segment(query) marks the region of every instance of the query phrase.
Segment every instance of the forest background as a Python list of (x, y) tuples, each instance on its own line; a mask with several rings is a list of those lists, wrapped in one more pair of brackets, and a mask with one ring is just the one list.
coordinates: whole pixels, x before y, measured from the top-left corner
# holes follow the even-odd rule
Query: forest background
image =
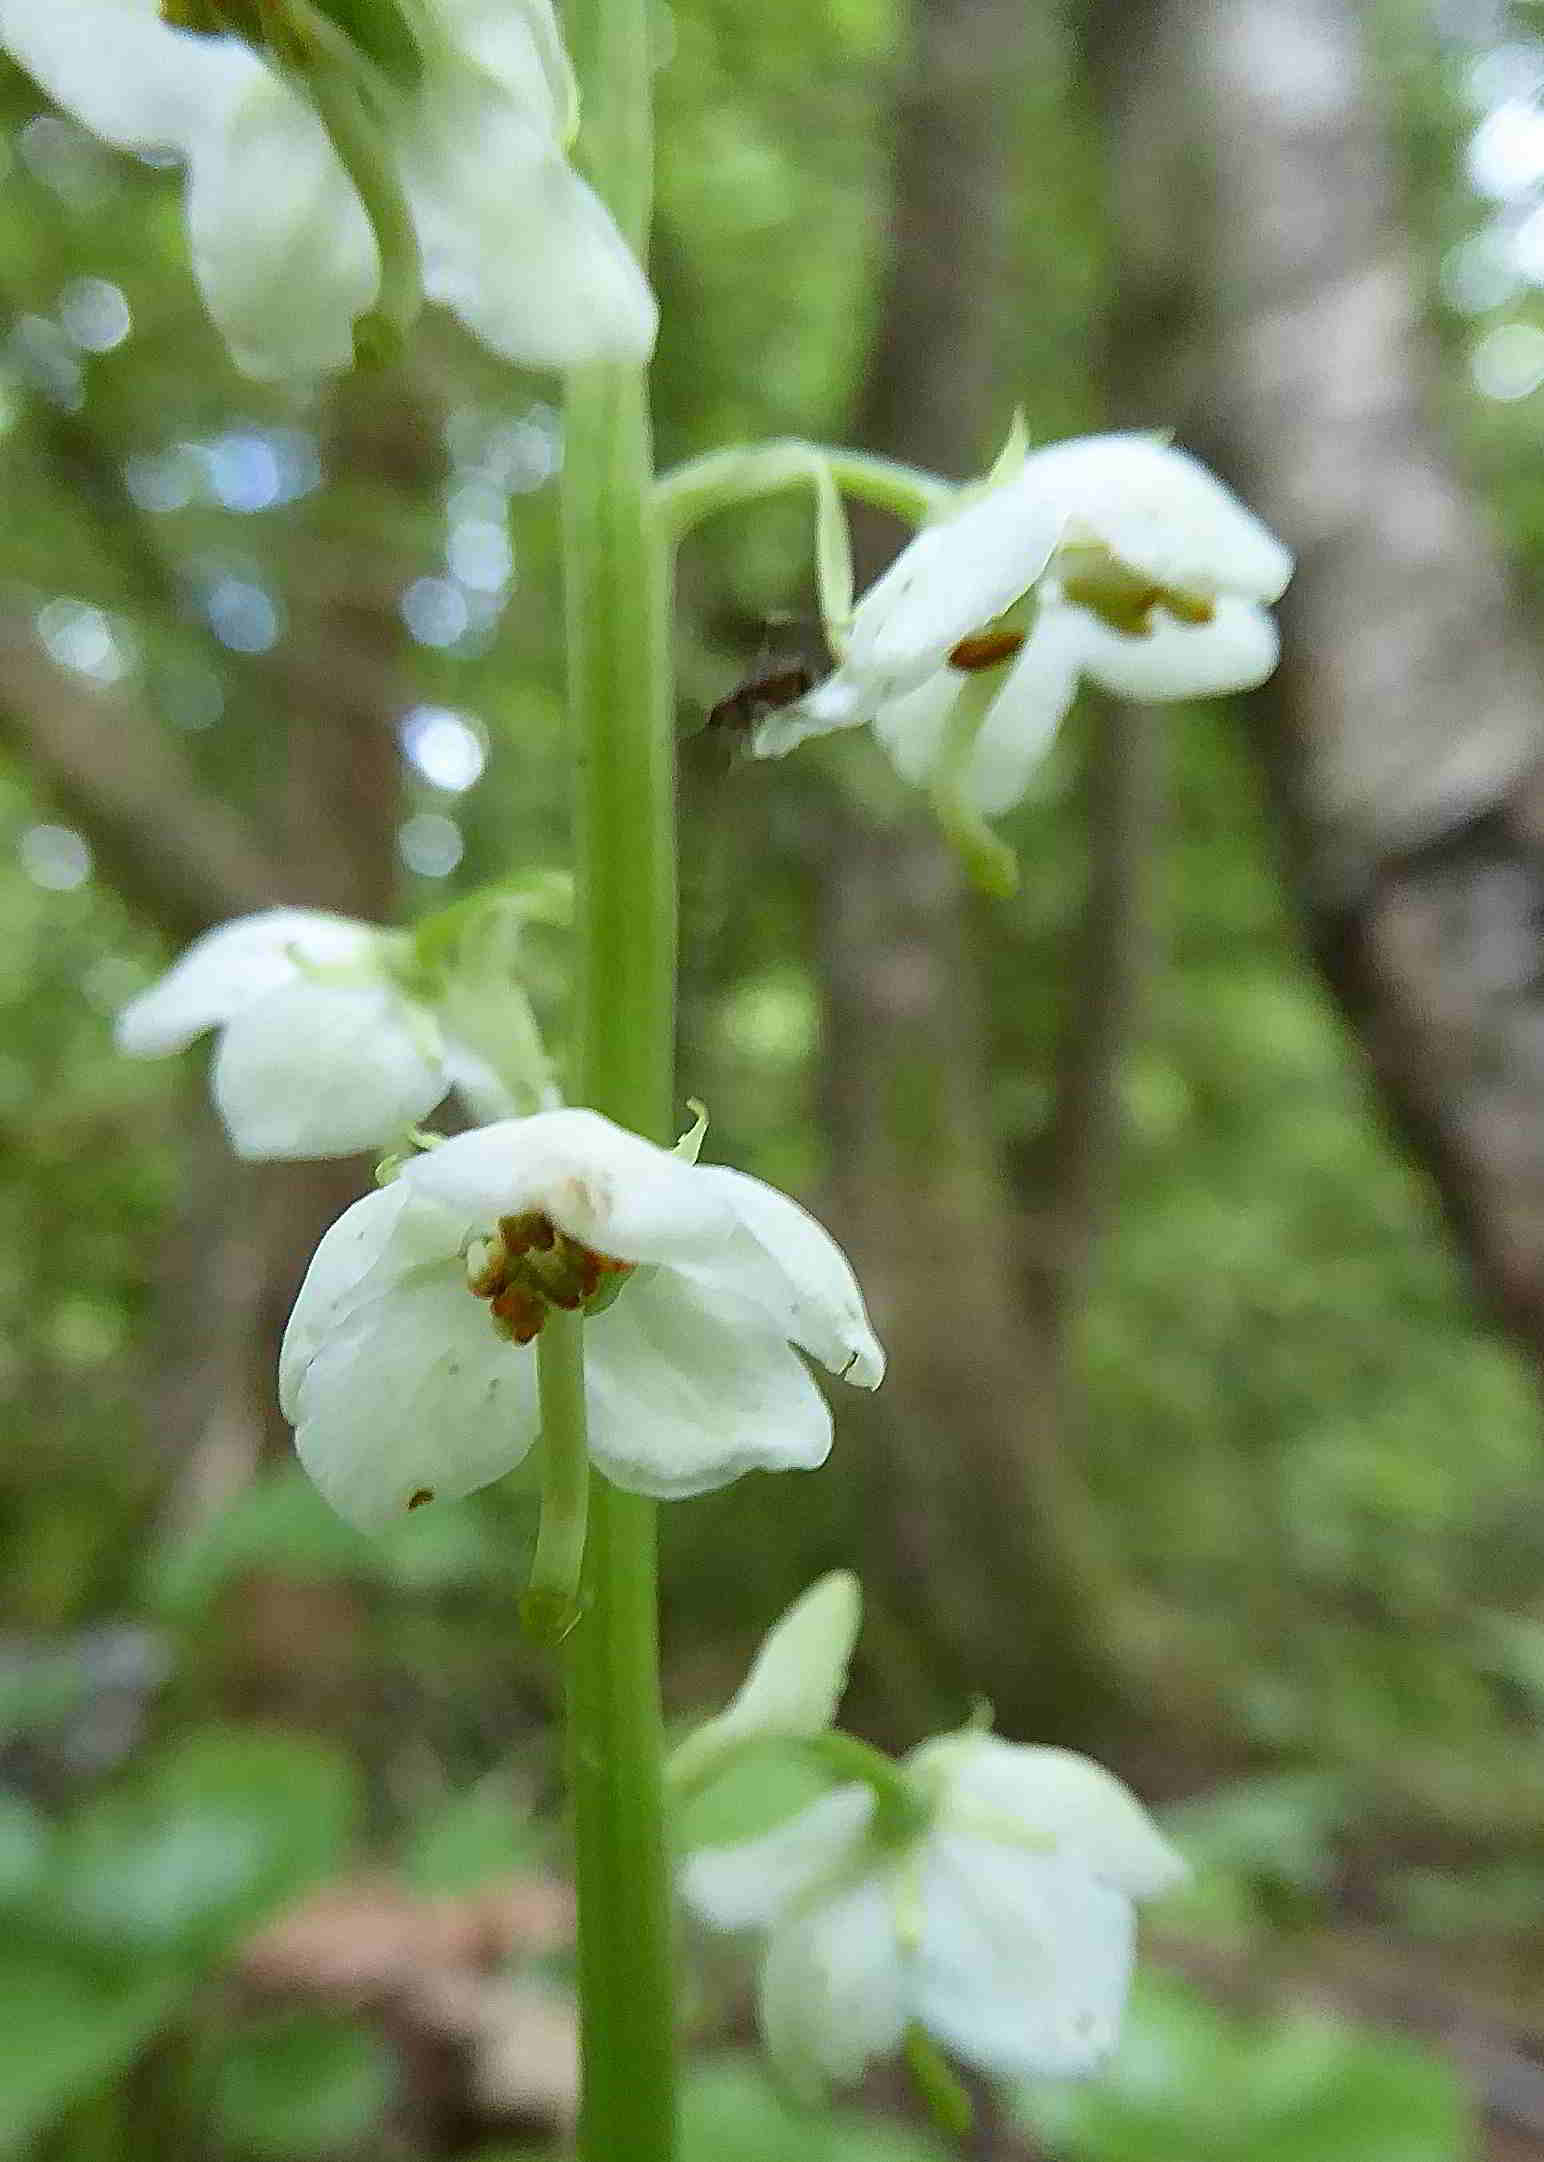
[[(723, 1700), (766, 1622), (824, 1567), (856, 1565), (869, 1599), (851, 1722), (892, 1747), (961, 1718), (984, 1689), (1006, 1734), (1090, 1749), (1158, 1805), (1197, 1882), (1156, 1917), (1125, 2047), (1095, 2087), (976, 2097), (980, 2162), (1422, 2162), (1544, 2155), (1544, 1531), (1538, 1451), (1544, 1326), (1544, 680), (1535, 623), (1544, 563), (1544, 9), (1401, 0), (914, 0), (679, 0), (661, 16), (660, 460), (769, 433), (849, 439), (963, 476), (987, 463), (1018, 403), (1036, 440), (1108, 425), (1174, 428), (1299, 551), (1279, 676), (1251, 699), (1145, 714), (1084, 701), (1010, 832), (1025, 874), (1012, 903), (980, 901), (867, 742), (756, 767), (702, 722), (737, 684), (813, 640), (806, 515), (789, 504), (719, 521), (690, 547), (679, 615), (685, 904), (682, 1075), (713, 1114), (713, 1153), (804, 1194), (853, 1252), (893, 1364), (876, 1401), (842, 1405), (832, 1465), (811, 1479), (750, 1480), (667, 1512), (666, 1686), (680, 1717)], [(188, 281), (177, 174), (103, 149), (8, 69), (0, 79), (0, 925), (0, 1497), (7, 1551), (0, 1671), (0, 2150), (55, 2160), (541, 2157), (561, 2152), (574, 2095), (553, 1670), (512, 1623), (523, 1522), (499, 1489), (367, 1543), (333, 1521), (294, 1470), (270, 1380), (277, 1334), (316, 1233), (369, 1179), (368, 1164), (233, 1166), (208, 1105), (204, 1057), (134, 1066), (112, 1051), (111, 1015), (202, 928), (275, 900), (411, 919), (516, 860), (535, 874), (565, 862), (567, 793), (552, 483), (562, 444), (550, 382), (521, 394), (443, 320), (424, 327), (402, 371), (299, 396), (233, 376)], [(793, 2114), (755, 2068), (743, 1971), (723, 1958), (694, 1965), (687, 2162), (924, 2162), (949, 2150), (902, 2087), (881, 2082), (829, 2119)], [(529, 930), (521, 964), (561, 1044), (564, 932)], [(861, 529), (871, 567), (897, 536)]]

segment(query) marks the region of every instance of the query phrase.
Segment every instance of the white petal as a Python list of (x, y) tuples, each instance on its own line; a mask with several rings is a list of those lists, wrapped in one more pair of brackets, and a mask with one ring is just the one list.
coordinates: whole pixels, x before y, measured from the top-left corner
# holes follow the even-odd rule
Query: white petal
[(698, 1284), (710, 1299), (720, 1291), (753, 1302), (782, 1336), (801, 1346), (830, 1370), (860, 1386), (873, 1390), (884, 1376), (885, 1356), (871, 1327), (858, 1284), (843, 1251), (811, 1214), (777, 1189), (733, 1169), (717, 1165), (697, 1167), (702, 1188), (721, 1198), (735, 1221), (732, 1235), (714, 1250), (681, 1255), (673, 1266)]
[(1268, 603), (1278, 598), (1292, 575), (1292, 556), (1261, 521), (1199, 461), (1149, 435), (1113, 434), (1076, 439), (1030, 455), (1021, 471), (1021, 484), (1068, 519), (1074, 538), (1083, 528), (1097, 536), (1122, 562), (1161, 584), (1201, 593), (1230, 592)]
[(967, 2061), (995, 2078), (1072, 2076), (1092, 2071), (1116, 2043), (1132, 1965), (1134, 1928), (1131, 1904), (1122, 1894), (1059, 1859), (1024, 1854), (964, 1839), (936, 1836), (929, 1841), (922, 1862), (922, 1930), (918, 2010), (924, 2026)]
[(627, 1284), (611, 1307), (585, 1325), (590, 1451), (597, 1465), (617, 1486), (661, 1499), (681, 1498), (723, 1486), (751, 1469), (812, 1469), (824, 1462), (831, 1446), (831, 1418), (824, 1399), (798, 1356), (753, 1307), (724, 1293), (703, 1290), (667, 1268)]
[(844, 664), (801, 699), (764, 717), (755, 727), (751, 746), (754, 757), (782, 757), (807, 739), (863, 724), (872, 717), (884, 686), (868, 677), (855, 677)]
[(377, 1530), (401, 1515), (421, 1493), (438, 1500), (457, 1499), (512, 1470), (528, 1453), (539, 1427), (534, 1355), (496, 1336), (484, 1305), (469, 1294), (460, 1262), (421, 1271), (360, 1307), (321, 1337), (290, 1393), (298, 1453), (308, 1473), (337, 1512), (364, 1531)]
[(760, 1977), (759, 2014), (763, 2036), (773, 2061), (798, 2092), (817, 2100), (827, 2082), (850, 2083), (859, 2078), (870, 2059), (897, 2048), (910, 2018), (910, 1979), (898, 1940), (893, 1887), (889, 1875), (872, 1875), (777, 1927), (770, 1941)]
[(965, 781), (966, 795), (984, 816), (998, 816), (1021, 800), (1073, 701), (1088, 642), (1085, 613), (1047, 603), (1040, 610), (1030, 637), (1008, 669), (975, 742)]
[(699, 1780), (710, 1766), (747, 1742), (819, 1735), (831, 1726), (845, 1683), (861, 1617), (861, 1595), (856, 1577), (849, 1571), (833, 1571), (809, 1588), (774, 1625), (760, 1646), (743, 1684), (724, 1711), (695, 1730), (672, 1754), (671, 1778), (684, 1783)]
[(1051, 1851), (1137, 1900), (1161, 1895), (1185, 1880), (1186, 1864), (1160, 1834), (1143, 1806), (1124, 1784), (1092, 1760), (1077, 1753), (1053, 1747), (1017, 1745), (985, 1733), (945, 1737), (914, 1752), (910, 1761), (925, 1775), (930, 1764), (944, 1777), (944, 1823), (957, 1830), (1012, 1843), (1016, 1825), (1029, 1844), (1045, 1843)]
[(938, 669), (919, 686), (899, 696), (886, 699), (875, 716), (873, 730), (902, 777), (914, 785), (923, 786), (931, 779), (951, 717), (967, 679), (964, 673), (946, 667)]
[(402, 158), (423, 250), (426, 291), (454, 310), (473, 333), (500, 354), (523, 365), (561, 369), (600, 359), (640, 361), (652, 351), (658, 312), (644, 276), (600, 200), (567, 164), (548, 129), (483, 75), (464, 68), (436, 77), (417, 104), (412, 132), (402, 144)]
[(317, 966), (344, 966), (368, 960), (377, 948), (379, 935), (370, 925), (315, 910), (275, 909), (229, 921), (195, 941), (166, 975), (122, 1010), (117, 1021), (117, 1046), (130, 1056), (160, 1056), (182, 1049), (204, 1030), (224, 1023), (262, 996), (297, 978), (296, 957)]
[[(363, 1298), (379, 1294), (377, 1272), (390, 1252), (397, 1222), (412, 1198), (409, 1190), (399, 1180), (356, 1201), (326, 1230), (314, 1253), (288, 1321), (279, 1359), (279, 1401), (284, 1414), (293, 1424), (298, 1414), (298, 1389), (305, 1372), (320, 1345)], [(456, 1249), (451, 1237), (439, 1258), (448, 1258)]]
[(880, 680), (892, 695), (914, 688), (944, 662), (954, 645), (995, 618), (1025, 594), (1041, 575), (1059, 538), (1063, 521), (1059, 508), (1016, 481), (989, 492), (949, 518), (923, 529), (861, 600), (855, 616), (847, 664), (855, 677)]
[(1088, 674), (1104, 688), (1121, 697), (1161, 701), (1218, 695), (1254, 687), (1267, 679), (1276, 665), (1280, 645), (1274, 621), (1262, 608), (1225, 595), (1216, 602), (1213, 622), (1191, 627), (1158, 613), (1153, 630), (1144, 636), (1125, 636), (1088, 617), (1084, 661)]
[(488, 72), (512, 101), (527, 111), (556, 140), (567, 142), (577, 119), (577, 86), (550, 0), (545, 0), (430, 0), (434, 19), (458, 56)]
[(566, 1108), (496, 1124), (459, 1136), (406, 1166), (402, 1177), (458, 1214), (469, 1230), (491, 1226), (500, 1215), (540, 1208), (564, 1231), (595, 1250), (630, 1261), (663, 1261), (696, 1254), (734, 1235), (734, 1212), (697, 1168), (590, 1110)]
[(331, 372), (353, 366), (353, 320), (373, 305), (380, 285), (377, 246), (362, 207), (317, 117), (301, 99), (275, 78), (262, 74), (224, 123), (203, 129), (192, 145), (187, 211), (194, 268), (207, 305), (239, 368), (264, 378)]
[(214, 1064), (213, 1096), (238, 1154), (251, 1159), (287, 1159), (343, 1156), (376, 1147), (422, 1119), (446, 1093), (448, 1081), (428, 1013), (419, 1013), (415, 1027), (407, 1003), (386, 985), (333, 985), (301, 977), (244, 1008), (224, 1029)]
[(873, 1791), (865, 1785), (836, 1787), (778, 1827), (754, 1839), (696, 1850), (683, 1865), (680, 1882), (683, 1900), (704, 1923), (723, 1932), (770, 1928), (823, 1884), (834, 1884), (855, 1870), (862, 1858), (874, 1807)]
[(184, 148), (206, 124), (211, 110), (227, 108), (230, 99), (264, 74), (261, 62), (239, 41), (198, 36), (173, 29), (161, 20), (155, 0), (11, 0), (0, 0), (0, 41), (45, 90), (93, 132), (113, 143), (130, 149)]

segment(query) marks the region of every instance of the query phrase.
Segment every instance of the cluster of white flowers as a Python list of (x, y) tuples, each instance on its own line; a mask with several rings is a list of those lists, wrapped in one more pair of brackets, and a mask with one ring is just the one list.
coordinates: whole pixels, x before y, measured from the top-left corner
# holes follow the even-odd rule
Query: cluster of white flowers
[[(193, 0), (158, 10), (157, 0), (0, 0), (0, 40), (56, 100), (107, 141), (137, 151), (173, 150), (185, 160), (192, 263), (206, 302), (239, 367), (258, 377), (301, 375), (347, 368), (355, 361), (355, 326), (381, 303), (385, 219), (398, 213), (428, 296), (447, 305), (491, 348), (520, 364), (561, 369), (598, 358), (642, 359), (653, 346), (654, 298), (609, 214), (564, 156), (577, 119), (574, 81), (549, 0), (371, 0), (365, 9)], [(353, 29), (373, 31), (367, 50)]]
[(1264, 681), (1275, 665), (1279, 642), (1266, 605), (1280, 598), (1293, 564), (1282, 544), (1201, 464), (1156, 436), (1129, 434), (1082, 438), (1002, 460), (990, 480), (924, 528), (862, 598), (850, 620), (826, 625), (839, 666), (801, 700), (761, 721), (753, 746), (760, 757), (779, 757), (810, 736), (870, 723), (902, 774), (914, 783), (933, 780), (947, 759), (958, 767), (950, 779), (977, 814), (997, 816), (1019, 800), (1084, 677), (1124, 698), (1167, 701), (1244, 689)]
[[(737, 1844), (699, 1847), (683, 1865), (685, 1902), (709, 1926), (763, 1939), (757, 1999), (763, 2036), (774, 2060), (797, 2090), (816, 2095), (829, 2083), (855, 2080), (873, 2057), (895, 2051), (917, 2027), (989, 2077), (1071, 2076), (1092, 2071), (1114, 2048), (1132, 1966), (1135, 1903), (1181, 1884), (1187, 1870), (1124, 1785), (1090, 1760), (1062, 1749), (1018, 1746), (973, 1727), (923, 1743), (897, 1766), (844, 1736), (832, 1762), (857, 1770), (774, 1830)], [(728, 1710), (685, 1742), (671, 1770), (677, 1788), (700, 1789), (747, 1752), (770, 1743), (810, 1743), (815, 1761), (844, 1685), (859, 1615), (856, 1583), (841, 1574), (814, 1586), (767, 1637), (746, 1684)]]
[[(606, 1479), (646, 1497), (693, 1496), (757, 1469), (818, 1467), (832, 1446), (832, 1414), (804, 1359), (871, 1390), (885, 1362), (846, 1257), (797, 1202), (736, 1170), (695, 1161), (702, 1125), (672, 1151), (553, 1097), (529, 1008), (493, 948), (455, 947), (312, 910), (277, 908), (212, 930), (119, 1017), (124, 1051), (161, 1056), (217, 1029), (214, 1096), (241, 1155), (323, 1158), (414, 1142), (322, 1238), (293, 1309), (281, 1354), (280, 1393), (304, 1465), (337, 1512), (366, 1531), (505, 1476), (543, 1441), (537, 1344), (583, 1364), (584, 1445)], [(557, 368), (646, 357), (656, 332), (654, 298), (609, 213), (568, 164), (576, 90), (550, 0), (3, 0), (0, 40), (64, 106), (113, 144), (182, 155), (194, 271), (237, 364), (265, 377), (325, 372), (392, 345), (427, 295), (510, 360)], [(1132, 1962), (1135, 1904), (1178, 1883), (1184, 1867), (1122, 1784), (1082, 1756), (1009, 1743), (976, 1726), (928, 1741), (897, 1763), (832, 1727), (859, 1621), (857, 1585), (843, 1574), (818, 1584), (771, 1633), (735, 1701), (677, 1751), (671, 1781), (690, 1797), (767, 1745), (798, 1748), (828, 1775), (821, 1797), (760, 1837), (692, 1852), (681, 1877), (686, 1902), (706, 1924), (761, 1938), (760, 2020), (771, 2055), (800, 2090), (856, 2078), (878, 2053), (940, 2045), (991, 2077), (1086, 2073), (1114, 2046)], [(902, 774), (929, 789), (963, 844), (1017, 801), (1084, 677), (1121, 696), (1166, 701), (1257, 685), (1277, 659), (1273, 604), (1292, 572), (1283, 546), (1201, 465), (1156, 437), (1111, 434), (1028, 452), (1015, 439), (985, 483), (949, 495), (917, 475), (917, 501), (934, 515), (856, 606), (833, 466), (814, 454), (821, 577), (834, 672), (757, 726), (755, 752), (777, 757), (812, 735), (870, 723)], [(481, 1125), (450, 1140), (410, 1133), (454, 1086)], [(583, 1314), (582, 1342), (553, 1316)]]

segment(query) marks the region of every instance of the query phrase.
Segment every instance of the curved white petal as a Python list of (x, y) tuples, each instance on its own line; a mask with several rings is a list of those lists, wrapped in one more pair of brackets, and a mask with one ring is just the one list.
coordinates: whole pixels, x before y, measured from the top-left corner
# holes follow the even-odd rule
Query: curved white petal
[(1030, 454), (1021, 470), (1019, 485), (1058, 511), (1073, 538), (1084, 532), (1094, 534), (1124, 563), (1160, 584), (1201, 593), (1230, 592), (1265, 602), (1277, 600), (1291, 577), (1292, 556), (1261, 521), (1198, 460), (1150, 435), (1110, 434), (1076, 439)]
[(1137, 1900), (1158, 1896), (1184, 1881), (1188, 1869), (1129, 1789), (1103, 1767), (1078, 1753), (1054, 1747), (1018, 1745), (986, 1733), (952, 1735), (922, 1746), (909, 1760), (922, 1777), (942, 1779), (944, 1828), (1010, 1845), (1021, 1836), (1029, 1847), (1040, 1846)]
[(475, 70), (446, 70), (426, 87), (400, 151), (423, 249), (426, 292), (453, 309), (472, 332), (504, 357), (528, 366), (561, 369), (600, 359), (640, 361), (653, 349), (658, 313), (646, 280), (601, 201), (567, 164), (548, 127)]
[(128, 149), (185, 148), (207, 124), (211, 112), (227, 110), (231, 99), (265, 75), (261, 62), (239, 41), (198, 36), (170, 28), (161, 18), (154, 0), (7, 0), (0, 0), (0, 42), (57, 102), (103, 139)]
[[(386, 1280), (406, 1273), (406, 1267), (390, 1267), (396, 1256), (395, 1240), (400, 1218), (410, 1205), (423, 1214), (426, 1208), (399, 1180), (356, 1201), (328, 1228), (316, 1248), (287, 1323), (279, 1361), (279, 1401), (284, 1414), (293, 1424), (298, 1412), (298, 1389), (310, 1362), (330, 1333), (360, 1304), (387, 1288)], [(454, 1233), (434, 1241), (431, 1256), (444, 1261), (456, 1251)], [(412, 1262), (419, 1265), (431, 1255), (416, 1253)]]
[(924, 2026), (968, 2062), (995, 2078), (1072, 2076), (1092, 2071), (1116, 2043), (1133, 1959), (1134, 1923), (1129, 1899), (1060, 1858), (1024, 1854), (966, 1839), (936, 1836), (928, 1842), (921, 1864), (922, 1927), (917, 2008)]
[(872, 680), (854, 676), (845, 663), (801, 699), (762, 718), (753, 731), (751, 746), (754, 757), (782, 757), (807, 739), (861, 725), (873, 717), (883, 686)]
[(612, 1306), (585, 1325), (590, 1453), (598, 1467), (619, 1487), (662, 1499), (681, 1498), (715, 1489), (754, 1469), (812, 1469), (824, 1462), (833, 1438), (829, 1408), (797, 1354), (756, 1309), (724, 1292), (699, 1287), (666, 1267), (626, 1285)]
[(698, 1728), (672, 1753), (671, 1779), (686, 1782), (699, 1780), (709, 1767), (747, 1742), (804, 1737), (822, 1733), (831, 1726), (843, 1691), (861, 1617), (861, 1596), (857, 1578), (849, 1571), (832, 1571), (815, 1583), (782, 1615), (761, 1644), (743, 1684), (723, 1712)]
[(403, 1513), (423, 1494), (440, 1501), (458, 1499), (513, 1469), (528, 1453), (539, 1427), (534, 1355), (496, 1336), (485, 1307), (469, 1294), (459, 1262), (412, 1275), (326, 1330), (302, 1369), (292, 1353), (290, 1401), (300, 1459), (316, 1485), (338, 1513), (364, 1531), (378, 1530)]
[(297, 978), (296, 957), (317, 966), (345, 966), (366, 961), (377, 948), (379, 934), (368, 924), (318, 911), (279, 908), (232, 920), (197, 939), (161, 979), (122, 1010), (115, 1025), (118, 1048), (131, 1056), (160, 1056), (180, 1050), (205, 1030), (223, 1023), (263, 996)]
[(892, 695), (920, 685), (962, 638), (982, 628), (1026, 593), (1044, 570), (1059, 539), (1063, 521), (1060, 507), (1016, 481), (992, 490), (953, 515), (921, 530), (864, 596), (855, 614), (847, 664), (854, 677), (878, 679)]
[(523, 108), (557, 140), (567, 142), (576, 123), (578, 103), (577, 85), (550, 0), (545, 0), (428, 0), (431, 17), (458, 57), (486, 71), (514, 103)]
[(540, 1208), (567, 1234), (600, 1252), (631, 1261), (664, 1261), (697, 1254), (734, 1234), (735, 1218), (728, 1204), (694, 1167), (591, 1110), (565, 1108), (495, 1124), (457, 1137), (407, 1165), (401, 1176), (418, 1190), (455, 1212), (469, 1230), (490, 1227), (500, 1215)]
[(519, 1115), (519, 1107), (512, 1098), (510, 1090), (488, 1061), (468, 1045), (447, 1033), (444, 1044), (445, 1068), (450, 1081), (477, 1123), (493, 1123)]
[(904, 780), (922, 787), (930, 780), (943, 745), (948, 725), (967, 679), (965, 675), (946, 666), (935, 671), (922, 684), (903, 694), (885, 700), (874, 717), (874, 732)]
[[(1223, 595), (1216, 603), (1213, 621), (1204, 625), (1188, 626), (1157, 612), (1153, 629), (1144, 636), (1125, 636), (1088, 615), (1083, 636), (1085, 671), (1112, 694), (1131, 699), (1163, 701), (1217, 695), (1256, 687), (1271, 675), (1279, 655), (1279, 639), (1273, 617), (1251, 602)], [(1058, 614), (1083, 613), (1062, 608)]]
[(909, 1977), (898, 1939), (894, 1893), (889, 1873), (868, 1876), (785, 1922), (771, 1935), (758, 1987), (760, 2024), (769, 2055), (795, 2088), (812, 2099), (820, 2096), (827, 2082), (848, 2083), (857, 2080), (872, 2057), (893, 2051), (901, 2042), (910, 2017)]
[(188, 217), (194, 269), (207, 305), (239, 368), (263, 378), (324, 373), (353, 366), (353, 320), (372, 306), (379, 290), (379, 252), (361, 204), (314, 112), (278, 79), (261, 72), (224, 124), (202, 129), (190, 146)]
[(682, 1866), (680, 1885), (685, 1904), (705, 1923), (724, 1932), (771, 1928), (820, 1886), (835, 1884), (856, 1870), (863, 1855), (874, 1806), (873, 1790), (859, 1784), (836, 1788), (767, 1833), (732, 1845), (703, 1847), (695, 1851)]
[(337, 985), (300, 977), (243, 1008), (224, 1028), (213, 1068), (213, 1096), (238, 1154), (255, 1160), (345, 1156), (378, 1146), (424, 1117), (446, 1093), (448, 1081), (427, 1012), (413, 1026), (406, 1003), (388, 985)]
[(885, 1370), (884, 1354), (872, 1329), (856, 1279), (842, 1250), (811, 1214), (777, 1189), (726, 1166), (698, 1166), (699, 1186), (723, 1200), (735, 1226), (730, 1237), (714, 1250), (678, 1257), (674, 1268), (702, 1287), (707, 1296), (737, 1296), (757, 1306), (780, 1335), (801, 1346), (833, 1372), (863, 1388), (877, 1388)]
[(1004, 674), (1002, 683), (977, 736), (965, 780), (965, 791), (975, 807), (988, 817), (1000, 815), (1022, 799), (1075, 697), (1088, 643), (1083, 613), (1046, 603), (1041, 607), (1029, 639)]

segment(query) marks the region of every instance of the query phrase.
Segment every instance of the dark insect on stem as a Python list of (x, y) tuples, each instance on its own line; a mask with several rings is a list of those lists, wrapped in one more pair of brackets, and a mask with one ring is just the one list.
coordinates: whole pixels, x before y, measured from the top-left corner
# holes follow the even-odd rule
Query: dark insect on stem
[(1006, 628), (978, 633), (962, 639), (950, 652), (947, 663), (954, 668), (967, 673), (982, 672), (998, 665), (1018, 653), (1025, 643), (1025, 632)]
[(812, 688), (813, 673), (800, 663), (756, 676), (716, 703), (709, 712), (705, 725), (707, 729), (746, 734), (763, 716), (792, 704)]

